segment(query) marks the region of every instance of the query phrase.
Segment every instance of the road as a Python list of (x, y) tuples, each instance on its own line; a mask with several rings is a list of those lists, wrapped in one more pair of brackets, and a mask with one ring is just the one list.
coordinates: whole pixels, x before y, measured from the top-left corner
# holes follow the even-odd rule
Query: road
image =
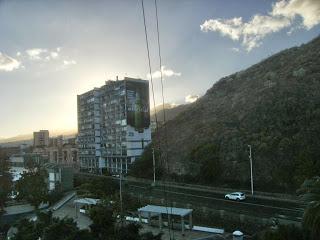
[[(168, 205), (176, 204), (178, 206), (182, 206), (186, 207), (189, 204), (194, 207), (206, 207), (210, 209), (223, 210), (235, 213), (268, 218), (276, 217), (296, 221), (300, 221), (303, 213), (303, 206), (300, 202), (282, 199), (272, 199), (259, 196), (255, 197), (247, 196), (246, 200), (240, 202), (227, 200), (223, 197), (225, 193), (217, 192), (200, 187), (188, 187), (170, 184), (151, 186), (150, 181), (123, 179), (123, 191), (126, 192), (135, 194), (137, 196), (142, 196), (146, 198), (151, 197), (164, 200)], [(113, 179), (119, 181), (118, 177)]]
[(158, 186), (150, 188), (149, 186), (143, 186), (143, 184), (131, 183), (129, 182), (123, 190), (129, 192), (136, 194), (136, 195), (141, 194), (148, 197), (163, 199), (170, 205), (174, 202), (185, 206), (188, 204), (199, 207), (205, 207), (218, 210), (224, 210), (236, 213), (249, 215), (253, 216), (270, 218), (271, 217), (280, 217), (292, 220), (300, 221), (303, 211), (302, 204), (283, 201), (269, 200), (249, 197), (244, 201), (238, 202), (236, 201), (226, 200), (222, 194), (193, 189), (194, 190), (177, 188), (173, 186), (167, 187)]

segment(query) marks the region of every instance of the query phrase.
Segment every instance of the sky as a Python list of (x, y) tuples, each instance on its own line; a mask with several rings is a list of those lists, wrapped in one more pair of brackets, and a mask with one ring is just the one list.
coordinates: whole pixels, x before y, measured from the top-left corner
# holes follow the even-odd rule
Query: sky
[[(69, 130), (77, 128), (77, 94), (81, 94), (93, 88), (102, 86), (106, 80), (115, 80), (117, 75), (121, 80), (124, 76), (141, 78), (148, 80), (150, 76), (149, 72), (144, 31), (141, 0), (23, 0), (0, 0), (0, 106), (1, 112), (0, 139), (28, 133), (41, 129), (58, 130)], [(264, 0), (157, 0), (158, 6), (159, 24), (165, 101), (174, 104), (182, 104), (195, 101), (201, 96), (217, 81), (222, 77), (244, 69), (281, 50), (307, 42), (318, 36), (320, 31), (320, 0), (282, 0), (278, 1)], [(161, 105), (160, 68), (158, 55), (154, 0), (144, 0), (150, 49), (152, 71), (156, 99), (155, 104)]]

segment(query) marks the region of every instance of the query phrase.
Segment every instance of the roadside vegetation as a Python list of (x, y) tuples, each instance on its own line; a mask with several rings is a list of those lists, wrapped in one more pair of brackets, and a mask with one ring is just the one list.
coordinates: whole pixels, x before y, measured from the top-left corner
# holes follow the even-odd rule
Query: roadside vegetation
[(101, 199), (100, 204), (93, 207), (89, 210), (89, 217), (93, 222), (88, 230), (80, 230), (72, 219), (68, 218), (59, 219), (52, 217), (52, 212), (38, 212), (36, 221), (23, 219), (15, 225), (18, 231), (13, 240), (33, 240), (37, 239), (46, 240), (160, 240), (162, 235), (154, 235), (150, 232), (145, 233), (141, 233), (141, 225), (134, 223), (125, 223), (122, 216), (129, 214), (140, 206), (136, 200), (129, 195), (123, 193), (123, 209), (120, 205), (118, 186), (113, 180), (99, 177), (93, 177), (88, 181), (85, 179), (78, 179), (75, 181), (77, 185), (77, 192), (79, 196), (97, 198)]
[(254, 240), (318, 240), (320, 235), (320, 177), (313, 177), (313, 178), (306, 180), (297, 191), (303, 201), (305, 202), (306, 206), (304, 213), (301, 227), (296, 226), (292, 225), (281, 225), (272, 227), (265, 230), (255, 235)]
[(12, 177), (9, 171), (9, 165), (7, 160), (8, 158), (5, 152), (1, 150), (1, 147), (0, 149), (0, 217), (2, 213), (3, 213), (6, 201), (8, 200), (8, 196), (10, 193), (12, 189)]
[(21, 200), (22, 199), (27, 201), (33, 206), (37, 209), (41, 203), (46, 203), (48, 200), (48, 187), (46, 181), (47, 176), (47, 172), (44, 169), (38, 168), (30, 171), (26, 171), (22, 174), (20, 179), (16, 182), (15, 187), (16, 191), (19, 193), (17, 198)]

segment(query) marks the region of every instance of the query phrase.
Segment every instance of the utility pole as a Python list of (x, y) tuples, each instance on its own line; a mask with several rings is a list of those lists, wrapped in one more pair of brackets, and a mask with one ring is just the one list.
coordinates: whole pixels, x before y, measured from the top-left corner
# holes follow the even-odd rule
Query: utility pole
[(253, 173), (252, 158), (252, 152), (251, 145), (248, 145), (249, 149), (249, 154), (250, 166), (251, 182), (251, 193), (253, 197)]
[(155, 165), (155, 153), (154, 148), (152, 148), (153, 160), (153, 184), (155, 185), (156, 178)]
[(121, 156), (120, 165), (121, 163), (120, 170), (120, 177), (119, 175), (120, 181), (120, 211), (121, 211), (120, 215), (121, 223), (122, 223), (123, 206), (122, 197), (122, 158)]

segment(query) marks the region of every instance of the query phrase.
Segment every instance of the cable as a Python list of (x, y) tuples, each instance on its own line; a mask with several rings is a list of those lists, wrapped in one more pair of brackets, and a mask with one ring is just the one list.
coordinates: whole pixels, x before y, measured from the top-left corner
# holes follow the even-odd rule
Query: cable
[(156, 127), (156, 132), (158, 132), (158, 125), (157, 112), (155, 104), (155, 99), (153, 83), (152, 70), (151, 66), (150, 55), (148, 39), (147, 29), (146, 22), (144, 6), (144, 0), (141, 0), (142, 5), (143, 19), (144, 25), (145, 37), (147, 52), (148, 62), (149, 68), (149, 72), (151, 85), (153, 101), (154, 109), (155, 113)]
[[(147, 53), (149, 69), (150, 80), (151, 84), (152, 93), (154, 109), (155, 113), (156, 127), (156, 137), (158, 134), (158, 122), (157, 111), (155, 103), (154, 89), (153, 85), (153, 81), (151, 65), (150, 56), (150, 52), (149, 47), (147, 30), (145, 13), (144, 6), (144, 0), (141, 0), (143, 17), (144, 29), (145, 33), (145, 37)], [(161, 155), (161, 148), (160, 139), (160, 135), (158, 141), (159, 147), (159, 151)], [(171, 229), (168, 221), (168, 227), (170, 239), (171, 240)], [(161, 79), (162, 81), (162, 70), (160, 65)], [(163, 95), (163, 83), (162, 85), (162, 97)], [(157, 23), (157, 30), (158, 28), (158, 21)], [(159, 38), (159, 33), (158, 35), (158, 40)], [(160, 48), (159, 50), (159, 55), (160, 53)], [(166, 204), (166, 209), (167, 207), (167, 202)], [(163, 102), (164, 102), (164, 98), (163, 97)], [(164, 103), (163, 104), (163, 109), (164, 107)]]
[[(154, 0), (156, 19), (157, 38), (158, 48), (159, 65), (160, 73), (161, 87), (162, 101), (163, 119), (164, 139), (164, 145), (165, 143), (164, 150), (165, 148), (164, 154), (164, 158), (166, 165), (167, 171), (167, 177), (170, 172), (170, 168), (168, 154), (168, 150), (167, 152), (168, 146), (167, 137), (166, 116), (165, 106), (164, 93), (163, 75), (162, 68), (162, 63), (161, 50), (160, 37), (159, 24), (158, 9), (157, 0)], [(167, 208), (168, 202), (169, 200), (171, 213), (170, 214), (172, 218), (172, 209), (173, 205), (171, 200), (168, 196), (168, 194), (166, 190), (166, 181), (165, 181), (163, 187), (164, 185), (164, 190), (166, 202), (166, 210)], [(168, 210), (167, 209), (168, 221), (168, 225), (170, 240), (171, 238), (171, 227), (172, 227), (169, 220)], [(174, 239), (174, 231), (172, 231), (172, 239)], [(167, 178), (164, 179), (166, 180)]]

